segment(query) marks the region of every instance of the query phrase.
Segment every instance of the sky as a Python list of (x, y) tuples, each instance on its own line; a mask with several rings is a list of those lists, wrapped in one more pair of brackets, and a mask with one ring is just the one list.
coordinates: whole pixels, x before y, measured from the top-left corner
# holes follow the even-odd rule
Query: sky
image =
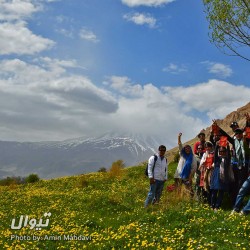
[[(240, 58), (226, 55), (220, 51), (209, 40), (209, 26), (202, 1), (184, 0), (29, 0), (0, 0), (0, 140), (13, 141), (51, 141), (82, 137), (96, 137), (111, 131), (123, 134), (127, 133), (161, 137), (164, 144), (170, 147), (176, 146), (178, 133), (182, 132), (184, 141), (195, 137), (201, 129), (210, 126), (213, 119), (222, 119), (229, 113), (250, 102), (249, 62)], [(244, 52), (249, 53), (249, 49)]]

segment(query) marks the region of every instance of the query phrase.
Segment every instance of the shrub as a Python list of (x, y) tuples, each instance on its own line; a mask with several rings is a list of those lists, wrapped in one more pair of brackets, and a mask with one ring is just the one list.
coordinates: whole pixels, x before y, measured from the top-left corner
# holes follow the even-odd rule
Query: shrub
[(107, 172), (107, 169), (105, 167), (101, 167), (98, 171), (99, 172)]
[(77, 182), (77, 187), (81, 188), (88, 187), (89, 183), (89, 181), (88, 181), (86, 176), (85, 175), (81, 175), (78, 184)]
[(34, 183), (39, 181), (40, 179), (37, 174), (30, 174), (26, 179), (26, 183)]

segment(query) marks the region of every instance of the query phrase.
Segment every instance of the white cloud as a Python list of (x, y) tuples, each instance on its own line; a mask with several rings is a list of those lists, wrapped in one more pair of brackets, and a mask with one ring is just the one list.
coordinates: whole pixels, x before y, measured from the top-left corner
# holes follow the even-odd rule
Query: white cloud
[(119, 108), (116, 113), (111, 115), (112, 129), (116, 131), (128, 131), (137, 134), (151, 135), (162, 138), (162, 139), (168, 147), (176, 146), (177, 134), (182, 131), (185, 139), (192, 138), (193, 134), (196, 134), (198, 129), (199, 131), (204, 125), (200, 119), (184, 113), (182, 108), (179, 102), (175, 102), (168, 94), (163, 92), (152, 84), (149, 83), (141, 87), (141, 94), (136, 98), (132, 94), (132, 98), (127, 96), (120, 96), (119, 101)]
[(0, 3), (0, 20), (7, 20), (9, 21), (18, 20), (30, 17), (33, 13), (38, 11), (42, 9), (42, 6), (37, 2), (35, 2), (31, 0), (14, 0), (16, 1), (1, 0)]
[(187, 87), (165, 87), (166, 92), (170, 95), (172, 99), (178, 102), (183, 103), (188, 110), (196, 110), (207, 114), (210, 119), (217, 118), (224, 118), (224, 116), (236, 109), (244, 105), (249, 102), (250, 88), (242, 85), (238, 86), (232, 84), (224, 81), (214, 79), (207, 82)]
[(219, 63), (214, 63), (216, 64), (212, 65), (209, 71), (210, 73), (214, 73), (215, 74), (220, 75), (225, 78), (231, 76), (233, 72), (231, 68), (229, 67), (231, 66), (221, 64)]
[(105, 85), (110, 85), (111, 88), (119, 92), (120, 94), (134, 96), (140, 96), (142, 93), (142, 86), (139, 84), (133, 84), (129, 78), (125, 76), (121, 77), (122, 76), (111, 76), (111, 77), (107, 79), (109, 80), (105, 82), (104, 81)]
[(170, 64), (162, 69), (163, 72), (169, 72), (173, 74), (178, 74), (183, 72), (187, 72), (187, 69), (185, 65), (180, 65), (180, 66), (176, 64), (172, 63), (170, 63)]
[[(65, 68), (74, 66), (76, 62), (54, 60), (47, 58), (43, 58), (35, 64), (27, 63), (18, 59), (12, 60), (5, 60), (0, 62), (0, 84), (1, 126), (0, 130), (1, 138), (10, 138), (14, 135), (18, 138), (24, 139), (24, 135), (29, 135), (24, 131), (30, 131), (29, 141), (35, 138), (45, 139), (63, 139), (82, 134), (86, 133), (94, 127), (91, 123), (94, 121), (96, 116), (100, 118), (116, 111), (118, 107), (117, 101), (109, 91), (97, 87), (86, 77), (75, 75), (65, 75)], [(11, 127), (12, 133), (3, 135), (3, 131), (10, 130)]]
[(233, 71), (229, 65), (224, 65), (226, 64), (211, 62), (207, 61), (202, 63), (207, 64), (209, 72), (209, 73), (214, 74), (218, 77), (225, 78), (230, 77), (233, 73)]
[[(152, 84), (145, 84), (144, 86), (137, 84), (132, 84), (130, 80), (125, 77), (121, 77), (119, 81), (119, 78), (112, 78), (112, 82), (119, 83), (111, 86), (120, 90), (120, 93), (126, 94), (119, 97), (119, 108), (116, 113), (111, 115), (117, 118), (112, 122), (114, 130), (120, 129), (124, 131), (129, 130), (134, 132), (162, 136), (166, 136), (167, 144), (172, 146), (176, 145), (176, 140), (178, 132), (183, 132), (185, 140), (193, 138), (201, 129), (211, 125), (207, 120), (218, 119), (223, 119), (226, 115), (249, 102), (250, 88), (245, 86), (236, 86), (227, 82), (216, 80), (210, 80), (204, 83), (199, 83), (195, 85), (186, 87), (165, 87), (161, 90)], [(135, 86), (138, 94), (135, 96), (132, 90)], [(203, 116), (198, 115), (201, 112)], [(130, 92), (130, 96), (126, 95)]]
[(145, 6), (155, 6), (155, 7), (170, 3), (176, 0), (122, 0), (122, 3), (130, 7)]
[(60, 29), (56, 29), (56, 33), (57, 31), (60, 35), (61, 34), (66, 37), (73, 39), (74, 37), (73, 31), (72, 30), (68, 30), (63, 28), (58, 28)]
[(0, 32), (1, 36), (0, 45), (0, 54), (4, 55), (13, 54), (11, 53), (23, 55), (24, 54), (30, 54), (30, 55), (43, 51), (43, 50), (51, 48), (55, 43), (54, 42), (50, 40), (34, 34), (26, 27), (26, 22), (22, 21), (18, 21), (20, 22), (10, 23), (6, 22), (2, 23), (0, 23)]
[(0, 3), (0, 38), (1, 36), (0, 45), (0, 54), (4, 55), (15, 54), (23, 55), (25, 54), (32, 55), (51, 48), (55, 43), (49, 39), (44, 38), (40, 36), (34, 34), (31, 30), (27, 28), (28, 25), (26, 20), (32, 17), (34, 13), (43, 9), (42, 3), (38, 1), (26, 0), (17, 0), (13, 1), (1, 0)]
[(138, 25), (147, 25), (151, 28), (155, 28), (156, 24), (156, 19), (149, 14), (140, 13), (136, 12), (138, 13), (134, 13), (126, 14), (123, 16), (123, 18), (134, 23)]
[(95, 34), (90, 30), (83, 28), (82, 28), (79, 33), (80, 38), (82, 38), (82, 39), (90, 41), (95, 43), (99, 42), (99, 40)]

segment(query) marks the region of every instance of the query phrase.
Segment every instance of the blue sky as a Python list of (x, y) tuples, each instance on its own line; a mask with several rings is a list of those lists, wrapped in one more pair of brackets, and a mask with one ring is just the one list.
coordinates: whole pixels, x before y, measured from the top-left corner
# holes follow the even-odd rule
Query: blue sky
[[(213, 118), (221, 118), (249, 102), (250, 91), (249, 76), (249, 62), (237, 57), (228, 56), (220, 52), (209, 40), (209, 31), (202, 1), (184, 0), (54, 0), (18, 0), (14, 1), (0, 0), (0, 89), (1, 111), (0, 140), (36, 141), (45, 140), (62, 140), (82, 136), (97, 136), (107, 131), (162, 136), (169, 147), (175, 146), (177, 134), (182, 130), (184, 140), (192, 138), (204, 127), (209, 126)], [(249, 55), (249, 48), (243, 52)]]

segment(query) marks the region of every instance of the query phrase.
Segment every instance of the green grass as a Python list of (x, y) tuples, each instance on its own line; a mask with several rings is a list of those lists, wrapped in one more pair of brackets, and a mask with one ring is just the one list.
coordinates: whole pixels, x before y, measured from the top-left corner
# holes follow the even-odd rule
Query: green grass
[[(43, 180), (33, 184), (20, 185), (7, 187), (0, 187), (0, 249), (104, 249), (228, 249), (250, 249), (250, 218), (237, 215), (230, 216), (230, 208), (225, 200), (223, 209), (216, 213), (207, 206), (190, 199), (188, 195), (164, 191), (161, 203), (147, 209), (143, 208), (149, 185), (148, 180), (144, 175), (144, 166), (125, 168), (119, 177), (112, 177), (107, 173), (94, 173), (51, 180), (47, 181)], [(27, 226), (15, 231), (10, 227), (13, 217), (18, 221), (21, 215), (27, 215), (38, 220), (42, 217), (45, 212), (51, 212), (49, 226), (38, 231)], [(173, 174), (177, 164), (169, 164), (169, 180), (166, 185), (173, 183)], [(78, 239), (66, 240), (67, 236), (78, 237)], [(20, 240), (21, 236), (31, 238), (28, 240)], [(42, 237), (42, 240), (33, 240), (33, 237)], [(83, 237), (91, 237), (91, 241), (87, 239)]]

